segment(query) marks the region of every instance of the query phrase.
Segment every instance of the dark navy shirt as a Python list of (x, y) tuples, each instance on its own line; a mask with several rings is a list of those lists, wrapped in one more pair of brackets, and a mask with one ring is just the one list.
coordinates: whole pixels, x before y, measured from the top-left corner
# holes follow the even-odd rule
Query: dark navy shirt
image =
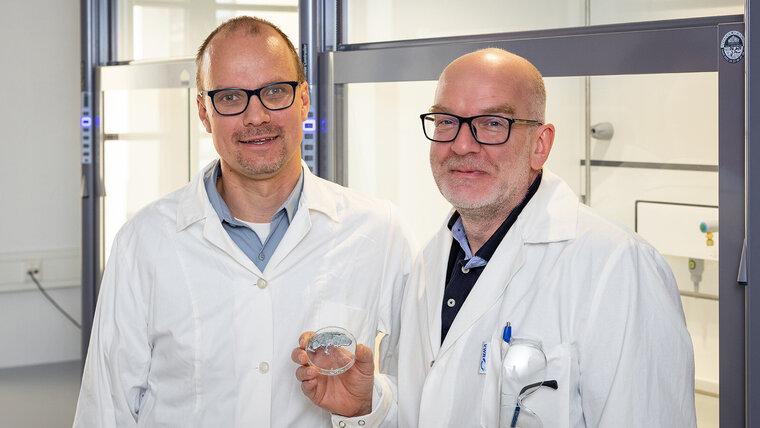
[(518, 206), (514, 208), (497, 230), (479, 250), (473, 256), (466, 237), (460, 214), (456, 211), (449, 220), (448, 226), (452, 233), (453, 238), (449, 256), (445, 288), (442, 305), (442, 315), (441, 342), (442, 344), (455, 318), (485, 267), (499, 245), (524, 208), (537, 190), (540, 184), (542, 172), (540, 172), (529, 188), (524, 198)]

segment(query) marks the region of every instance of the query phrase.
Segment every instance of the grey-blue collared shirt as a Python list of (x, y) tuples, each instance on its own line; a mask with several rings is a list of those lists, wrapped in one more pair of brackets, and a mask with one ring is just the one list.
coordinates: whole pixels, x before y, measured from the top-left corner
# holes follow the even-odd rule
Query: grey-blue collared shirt
[(213, 171), (203, 180), (211, 204), (221, 221), (224, 228), (232, 239), (262, 272), (282, 239), (296, 213), (303, 187), (304, 173), (302, 168), (300, 177), (296, 185), (288, 197), (270, 220), (270, 233), (263, 244), (258, 235), (249, 226), (233, 217), (227, 205), (217, 190), (216, 183), (221, 174), (220, 162), (218, 160)]

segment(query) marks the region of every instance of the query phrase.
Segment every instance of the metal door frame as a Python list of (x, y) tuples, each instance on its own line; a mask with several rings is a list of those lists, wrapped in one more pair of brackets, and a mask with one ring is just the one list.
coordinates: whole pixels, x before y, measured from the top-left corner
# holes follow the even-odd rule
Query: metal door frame
[[(344, 160), (346, 156), (345, 130), (344, 85), (354, 83), (436, 80), (445, 65), (462, 54), (486, 47), (500, 47), (527, 58), (547, 77), (702, 72), (718, 72), (719, 136), (719, 215), (721, 223), (719, 278), (720, 290), (719, 313), (719, 398), (721, 426), (743, 426), (750, 423), (750, 407), (745, 403), (749, 393), (745, 386), (745, 354), (751, 348), (749, 342), (745, 348), (745, 313), (745, 287), (736, 283), (745, 228), (745, 191), (744, 60), (731, 64), (722, 59), (719, 48), (723, 35), (730, 30), (744, 31), (744, 16), (736, 15), (496, 34), (355, 44), (340, 44), (342, 17), (339, 4), (326, 16), (324, 2), (316, 1), (320, 6), (311, 6), (323, 12), (312, 19), (322, 19), (321, 48), (307, 67), (318, 67), (318, 85), (322, 90), (317, 98), (319, 120), (329, 125), (319, 130), (319, 175), (345, 185)], [(404, 64), (404, 67), (393, 67), (388, 64)]]

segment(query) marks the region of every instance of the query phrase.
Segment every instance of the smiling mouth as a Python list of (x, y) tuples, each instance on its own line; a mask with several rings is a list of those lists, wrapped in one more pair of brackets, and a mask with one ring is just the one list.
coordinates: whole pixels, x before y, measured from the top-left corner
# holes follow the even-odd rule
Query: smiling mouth
[(260, 145), (265, 144), (272, 141), (276, 139), (278, 137), (274, 136), (276, 137), (269, 137), (259, 138), (247, 140), (240, 140), (241, 143), (247, 144)]

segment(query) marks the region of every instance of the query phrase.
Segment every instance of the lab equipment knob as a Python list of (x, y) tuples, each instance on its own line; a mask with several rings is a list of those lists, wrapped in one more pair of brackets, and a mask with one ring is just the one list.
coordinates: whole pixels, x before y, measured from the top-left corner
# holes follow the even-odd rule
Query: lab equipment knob
[(614, 134), (614, 129), (612, 124), (608, 122), (602, 122), (591, 126), (590, 130), (592, 138), (603, 140), (611, 140)]
[(711, 221), (704, 221), (700, 223), (699, 228), (702, 233), (717, 233), (718, 231), (718, 226), (717, 222)]
[(705, 233), (706, 241), (706, 246), (710, 247), (714, 245), (713, 234), (718, 232), (718, 225), (716, 221), (709, 221), (707, 222), (701, 222), (699, 226), (700, 232)]

